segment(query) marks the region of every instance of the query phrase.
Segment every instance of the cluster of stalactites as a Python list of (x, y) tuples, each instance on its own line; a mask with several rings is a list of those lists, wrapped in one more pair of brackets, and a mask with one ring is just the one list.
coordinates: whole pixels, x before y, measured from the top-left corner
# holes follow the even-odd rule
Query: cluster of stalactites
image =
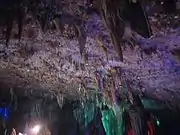
[(18, 30), (17, 35), (19, 40), (21, 39), (23, 24), (24, 24), (24, 20), (27, 16), (29, 14), (38, 22), (43, 30), (45, 30), (49, 22), (53, 19), (59, 14), (57, 8), (58, 10), (57, 6), (58, 6), (55, 0), (50, 1), (46, 0), (1, 0), (0, 3), (0, 16), (1, 18), (0, 25), (5, 31), (4, 35), (6, 39), (6, 45), (8, 45), (9, 39), (10, 39), (12, 30), (15, 22), (18, 24)]
[(99, 93), (101, 93), (103, 98), (108, 99), (111, 104), (118, 104), (118, 100), (117, 96), (118, 96), (120, 92), (121, 94), (123, 90), (122, 87), (123, 80), (122, 79), (122, 73), (120, 68), (111, 68), (110, 70), (109, 68), (108, 74), (102, 71), (98, 71), (94, 74), (96, 74), (96, 79), (97, 87), (99, 91)]

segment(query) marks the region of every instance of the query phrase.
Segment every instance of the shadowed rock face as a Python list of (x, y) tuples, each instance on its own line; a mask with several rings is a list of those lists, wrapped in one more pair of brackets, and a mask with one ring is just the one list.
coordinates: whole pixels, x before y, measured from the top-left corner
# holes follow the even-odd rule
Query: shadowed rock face
[[(152, 31), (150, 26), (148, 16), (147, 18), (146, 12), (141, 4), (138, 0), (134, 2), (132, 0), (128, 1), (123, 0), (119, 1), (113, 5), (108, 3), (108, 0), (103, 0), (99, 1), (93, 0), (91, 0), (87, 2), (87, 5), (89, 5), (89, 12), (94, 13), (100, 12), (99, 13), (100, 15), (104, 15), (103, 11), (102, 11), (104, 7), (101, 7), (101, 5), (106, 3), (107, 4), (109, 8), (106, 9), (107, 11), (112, 13), (113, 12), (110, 8), (111, 5), (113, 10), (115, 10), (116, 8), (120, 8), (116, 10), (120, 16), (126, 23), (128, 22), (131, 26), (131, 28), (143, 37), (146, 38), (150, 38), (148, 37), (152, 36)], [(100, 17), (104, 18), (104, 16), (102, 16)], [(118, 19), (116, 18), (117, 20), (115, 21), (118, 21)], [(123, 31), (122, 29), (121, 27), (121, 31)], [(108, 22), (106, 23), (111, 23), (109, 22)], [(121, 23), (123, 23), (122, 21)], [(118, 6), (119, 5), (121, 6)], [(106, 19), (105, 20), (106, 22)]]
[(123, 13), (122, 14), (123, 18), (127, 21), (129, 21), (130, 24), (132, 29), (142, 36), (142, 37), (147, 38), (151, 37), (152, 36), (152, 32), (149, 20), (145, 10), (144, 9), (140, 2), (136, 1), (135, 3), (132, 2), (128, 4), (127, 5), (124, 9)]
[(175, 13), (176, 9), (176, 1), (178, 0), (162, 0), (162, 5), (164, 9), (164, 12), (169, 14), (174, 13)]

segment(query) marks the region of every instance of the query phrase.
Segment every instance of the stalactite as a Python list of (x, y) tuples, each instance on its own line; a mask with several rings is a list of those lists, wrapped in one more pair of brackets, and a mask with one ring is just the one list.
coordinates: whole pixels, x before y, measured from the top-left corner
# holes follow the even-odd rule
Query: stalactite
[(13, 103), (14, 95), (13, 89), (10, 89), (10, 97), (11, 95), (10, 105)]
[(31, 104), (30, 113), (30, 121), (34, 121), (35, 119), (35, 121), (41, 119), (43, 115), (42, 104), (42, 100), (41, 99), (37, 99), (32, 102), (31, 100), (32, 103), (29, 104)]
[(100, 73), (98, 71), (96, 74), (96, 78), (98, 86), (98, 90), (101, 92), (102, 92), (103, 86), (102, 81), (102, 77)]
[(56, 99), (58, 104), (61, 109), (64, 103), (64, 98), (62, 94), (60, 93), (59, 92), (56, 96)]
[(127, 82), (128, 88), (129, 96), (131, 103), (131, 104), (128, 111), (131, 123), (132, 128), (134, 132), (134, 135), (146, 135), (148, 134), (148, 130), (147, 123), (144, 112), (144, 107), (139, 96), (140, 95), (134, 95), (131, 91), (131, 87), (129, 82)]
[(111, 89), (111, 93), (113, 101), (113, 104), (117, 104), (116, 94), (117, 90), (117, 82), (116, 75), (117, 73), (115, 69), (112, 69), (111, 72), (112, 79), (112, 83), (111, 86), (112, 84)]

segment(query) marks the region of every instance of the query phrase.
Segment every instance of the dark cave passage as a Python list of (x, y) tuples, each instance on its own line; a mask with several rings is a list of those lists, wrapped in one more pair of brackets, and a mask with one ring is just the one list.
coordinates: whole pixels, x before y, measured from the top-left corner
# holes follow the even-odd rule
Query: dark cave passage
[[(78, 130), (78, 125), (73, 115), (73, 104), (69, 101), (66, 102), (62, 108), (60, 108), (55, 98), (50, 100), (45, 98), (38, 98), (23, 96), (17, 97), (16, 102), (15, 100), (11, 98), (10, 90), (4, 91), (0, 91), (0, 125), (1, 123), (0, 133), (1, 135), (5, 135), (5, 131), (7, 135), (11, 135), (11, 134), (13, 127), (16, 131), (16, 134), (21, 133), (28, 133), (28, 135), (31, 135), (30, 130), (34, 125), (41, 125), (42, 130), (41, 128), (42, 133), (41, 134), (45, 135), (44, 131), (45, 132), (51, 132), (51, 135), (57, 135), (62, 134), (71, 135), (73, 131), (74, 132), (81, 132), (79, 131)], [(5, 114), (4, 109), (6, 109), (8, 113)], [(7, 115), (7, 117), (5, 120), (5, 115)]]
[[(27, 132), (31, 126), (37, 122), (43, 123), (43, 131), (46, 132), (37, 135), (46, 135), (48, 131), (53, 135), (61, 135), (59, 134), (68, 135), (109, 135), (104, 128), (104, 124), (102, 118), (103, 117), (101, 112), (104, 110), (108, 110), (108, 107), (103, 107), (103, 110), (99, 110), (98, 108), (94, 108), (96, 113), (92, 113), (92, 119), (82, 121), (88, 117), (88, 114), (80, 113), (82, 118), (81, 121), (78, 121), (74, 114), (74, 110), (80, 110), (81, 112), (80, 106), (80, 102), (66, 100), (61, 109), (55, 99), (49, 100), (41, 98), (27, 97), (17, 97), (16, 103), (12, 98), (9, 90), (6, 91), (0, 91), (0, 109), (1, 125), (0, 134), (5, 135), (5, 130), (7, 129), (6, 135), (10, 135), (13, 128), (15, 129), (17, 134), (20, 133)], [(167, 109), (151, 109), (145, 111), (145, 114), (149, 114), (152, 116), (155, 127), (155, 134), (147, 134), (150, 135), (180, 135), (180, 117), (179, 113), (171, 111)], [(8, 119), (4, 119), (5, 113), (2, 112), (3, 108), (7, 108), (9, 113), (10, 114), (6, 113)], [(122, 135), (134, 135), (128, 131)], [(129, 121), (128, 117), (124, 115), (125, 121)], [(124, 124), (127, 131), (128, 130), (128, 124)], [(83, 122), (87, 122), (86, 127)], [(29, 127), (27, 127), (27, 123), (29, 123)], [(88, 109), (91, 111), (91, 108)], [(27, 134), (30, 135), (32, 134)]]
[(179, 135), (180, 133), (180, 117), (179, 112), (173, 112), (167, 109), (168, 110), (162, 110), (160, 111), (156, 110), (152, 112), (157, 119), (156, 123), (159, 124), (156, 128), (157, 132), (157, 135)]

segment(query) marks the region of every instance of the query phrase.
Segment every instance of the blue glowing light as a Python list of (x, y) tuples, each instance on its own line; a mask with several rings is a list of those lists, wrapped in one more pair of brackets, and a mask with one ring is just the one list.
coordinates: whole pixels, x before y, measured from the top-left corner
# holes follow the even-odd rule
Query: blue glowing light
[(9, 113), (8, 108), (2, 107), (4, 108), (0, 108), (0, 116), (5, 117), (3, 118), (8, 119), (9, 115)]

